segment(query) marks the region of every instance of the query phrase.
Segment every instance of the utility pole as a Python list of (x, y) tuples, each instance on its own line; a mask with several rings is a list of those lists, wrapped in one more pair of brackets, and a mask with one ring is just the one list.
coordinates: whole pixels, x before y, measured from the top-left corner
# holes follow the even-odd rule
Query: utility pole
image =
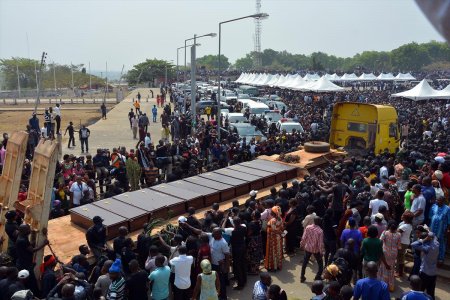
[(195, 133), (196, 125), (196, 119), (197, 115), (196, 106), (196, 57), (196, 41), (197, 35), (194, 35), (194, 42), (191, 48), (191, 110), (193, 126), (192, 127), (192, 132)]
[(47, 54), (46, 52), (43, 52), (41, 58), (41, 60), (39, 70), (39, 79), (37, 75), (38, 75), (36, 71), (37, 92), (37, 95), (35, 103), (34, 112), (35, 114), (37, 111), (37, 107), (40, 102), (40, 93), (41, 81), (40, 81), (42, 77), (43, 68)]
[(92, 87), (91, 86), (91, 73), (90, 62), (88, 63), (89, 75), (89, 89), (91, 92)]
[(73, 68), (72, 61), (71, 64), (71, 74), (72, 86), (72, 90), (74, 94), (74, 81)]
[(21, 96), (20, 80), (19, 69), (17, 64), (16, 67), (17, 74), (18, 86), (18, 98), (22, 97)]
[[(54, 61), (53, 64), (53, 69), (54, 85), (54, 89), (56, 93), (57, 89), (56, 80), (56, 76), (55, 72), (56, 74), (55, 67), (56, 67)], [(55, 95), (56, 97), (56, 94)]]
[(106, 72), (105, 74), (106, 78), (105, 76), (106, 82), (106, 95), (108, 92), (108, 65), (106, 61)]

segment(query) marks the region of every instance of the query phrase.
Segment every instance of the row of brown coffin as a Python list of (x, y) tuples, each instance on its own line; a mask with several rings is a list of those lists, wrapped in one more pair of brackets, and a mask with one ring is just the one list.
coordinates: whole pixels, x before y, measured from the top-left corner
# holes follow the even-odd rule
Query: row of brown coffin
[(156, 185), (149, 188), (131, 192), (127, 192), (119, 195), (75, 208), (70, 210), (71, 222), (85, 229), (91, 227), (93, 217), (98, 215), (104, 219), (103, 223), (107, 228), (107, 238), (113, 238), (117, 236), (119, 227), (126, 226), (130, 232), (141, 229), (150, 218), (166, 218), (184, 214), (189, 206), (198, 209), (210, 206), (215, 202), (219, 203), (248, 193), (252, 190), (257, 190), (268, 187), (286, 180), (297, 177), (297, 167), (290, 166), (260, 159), (242, 163), (173, 182)]

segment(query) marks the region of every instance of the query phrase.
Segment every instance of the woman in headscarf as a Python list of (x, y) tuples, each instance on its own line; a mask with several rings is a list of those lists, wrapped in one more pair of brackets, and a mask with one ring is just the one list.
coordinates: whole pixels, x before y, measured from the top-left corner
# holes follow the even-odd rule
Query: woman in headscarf
[(220, 289), (220, 282), (218, 277), (215, 271), (212, 271), (212, 267), (210, 261), (207, 259), (203, 259), (200, 264), (202, 271), (203, 272), (198, 275), (195, 287), (193, 293), (192, 299), (196, 299), (200, 293), (200, 300), (218, 300), (218, 296)]
[(265, 268), (269, 271), (274, 271), (282, 269), (283, 245), (283, 239), (282, 235), (284, 227), (283, 221), (281, 217), (281, 209), (278, 205), (271, 208), (271, 218), (267, 224), (267, 240), (266, 245)]

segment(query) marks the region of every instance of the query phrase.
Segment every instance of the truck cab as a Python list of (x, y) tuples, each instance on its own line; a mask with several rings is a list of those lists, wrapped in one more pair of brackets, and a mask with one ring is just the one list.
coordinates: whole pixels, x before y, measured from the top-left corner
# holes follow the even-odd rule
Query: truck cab
[(343, 147), (349, 151), (356, 150), (365, 152), (372, 151), (376, 154), (380, 154), (386, 150), (390, 153), (395, 153), (399, 147), (400, 136), (398, 124), (398, 117), (397, 112), (394, 107), (387, 105), (380, 105), (346, 102), (344, 103), (338, 103), (334, 105), (331, 118), (330, 141), (330, 146), (333, 148)]

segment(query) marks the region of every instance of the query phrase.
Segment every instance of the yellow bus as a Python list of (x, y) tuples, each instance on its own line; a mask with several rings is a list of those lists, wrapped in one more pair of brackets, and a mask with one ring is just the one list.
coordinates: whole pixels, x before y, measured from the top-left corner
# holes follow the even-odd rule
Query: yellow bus
[(398, 122), (398, 116), (394, 107), (387, 105), (366, 104), (349, 102), (339, 103), (334, 105), (331, 121), (330, 138), (330, 146), (333, 148), (343, 147), (349, 150), (361, 150), (372, 151), (376, 154), (382, 153), (386, 150), (390, 153), (395, 153), (399, 147), (400, 136)]

